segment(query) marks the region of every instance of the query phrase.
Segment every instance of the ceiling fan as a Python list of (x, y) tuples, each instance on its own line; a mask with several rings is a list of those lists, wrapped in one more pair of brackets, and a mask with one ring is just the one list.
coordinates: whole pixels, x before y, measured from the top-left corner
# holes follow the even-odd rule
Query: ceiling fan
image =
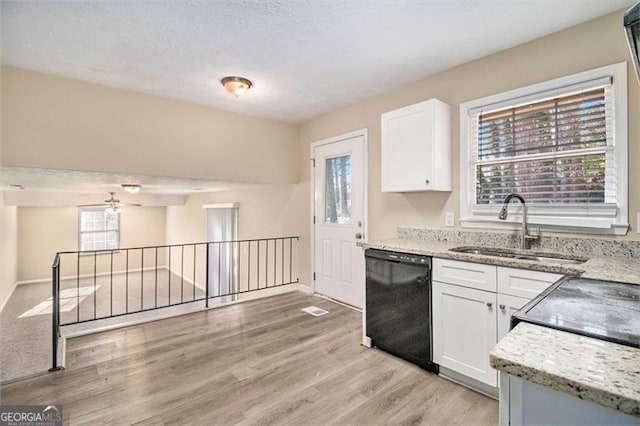
[(104, 203), (94, 204), (88, 204), (78, 206), (80, 207), (105, 207), (105, 211), (111, 213), (115, 212), (119, 212), (121, 206), (132, 206), (139, 207), (143, 204), (123, 204), (119, 200), (115, 198), (115, 192), (109, 192), (110, 196), (108, 199), (104, 200)]

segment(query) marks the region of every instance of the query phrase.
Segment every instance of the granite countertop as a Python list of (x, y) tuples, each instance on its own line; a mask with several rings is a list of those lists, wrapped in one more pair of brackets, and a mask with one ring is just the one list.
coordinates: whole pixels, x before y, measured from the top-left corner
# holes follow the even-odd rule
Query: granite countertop
[[(640, 349), (526, 323), (520, 323), (492, 349), (490, 357), (492, 367), (542, 386), (562, 392), (631, 415), (640, 416)], [(538, 249), (522, 251), (527, 254), (554, 253), (572, 256), (582, 256), (588, 259), (584, 264), (559, 264), (454, 252), (449, 249), (464, 246), (478, 246), (500, 248), (518, 247), (518, 236), (486, 232), (447, 231), (440, 230), (413, 228), (398, 228), (398, 238), (393, 239), (361, 243), (362, 247), (426, 255), (440, 258), (549, 272), (603, 280), (640, 284), (640, 241), (590, 238), (543, 236)]]
[[(640, 349), (599, 340), (570, 333), (527, 323), (520, 323), (490, 351), (490, 363), (493, 368), (541, 386), (555, 390), (629, 415), (640, 416)], [(580, 354), (578, 359), (574, 354)]]
[[(580, 275), (581, 277), (640, 284), (640, 258), (616, 256), (591, 255), (587, 254), (583, 256), (589, 259), (584, 263), (578, 264), (562, 264), (489, 256), (448, 251), (454, 247), (481, 245), (452, 241), (423, 240), (404, 238), (396, 238), (385, 240), (359, 243), (365, 248), (370, 248), (426, 255), (440, 258), (526, 269), (570, 275)], [(536, 255), (534, 254), (564, 253), (559, 250), (551, 252), (546, 250), (522, 250), (523, 254)], [(500, 248), (497, 244), (492, 246), (490, 241), (486, 246)]]

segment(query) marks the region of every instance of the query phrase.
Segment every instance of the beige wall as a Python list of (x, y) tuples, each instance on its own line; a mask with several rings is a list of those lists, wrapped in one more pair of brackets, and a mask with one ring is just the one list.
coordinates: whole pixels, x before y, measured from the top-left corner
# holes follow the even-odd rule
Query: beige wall
[(294, 125), (261, 119), (223, 111), (198, 105), (4, 66), (2, 70), (3, 153), (2, 165), (92, 171), (133, 173), (147, 175), (267, 183), (296, 183), (298, 178), (297, 161), (297, 133)]
[[(167, 207), (166, 230), (167, 244), (175, 244), (205, 241), (205, 212), (202, 206), (206, 204), (227, 203), (239, 203), (239, 239), (251, 239), (293, 236), (300, 236), (308, 226), (308, 218), (301, 214), (300, 205), (303, 201), (302, 197), (303, 193), (299, 185), (258, 185), (250, 187), (220, 192), (190, 196), (185, 206), (175, 206)], [(294, 278), (299, 275), (299, 263), (306, 254), (300, 250), (302, 244), (294, 243)], [(193, 255), (188, 251), (185, 257), (185, 264), (191, 264)], [(197, 252), (198, 259), (197, 264), (204, 265), (204, 257), (201, 252)], [(193, 272), (187, 271), (184, 276), (191, 278)], [(204, 272), (198, 269), (197, 276), (203, 276)]]
[[(625, 238), (640, 239), (635, 229), (635, 217), (640, 208), (640, 168), (635, 167), (640, 155), (640, 89), (633, 70), (622, 26), (622, 13), (615, 13), (499, 53), (480, 59), (432, 76), (416, 83), (334, 112), (305, 123), (300, 128), (300, 178), (304, 199), (300, 206), (300, 213), (309, 217), (310, 196), (309, 143), (363, 128), (368, 128), (369, 216), (369, 239), (393, 237), (398, 226), (410, 226), (444, 228), (444, 213), (452, 210), (459, 218), (459, 107), (460, 103), (524, 86), (622, 61), (628, 61), (629, 109), (629, 216), (633, 230)], [(452, 106), (453, 167), (453, 189), (451, 193), (416, 193), (398, 194), (380, 193), (380, 115), (385, 112), (434, 97), (439, 98)], [(310, 264), (304, 264), (303, 269), (307, 274), (303, 278), (308, 279)], [(304, 228), (304, 243), (308, 244), (309, 232)]]
[(17, 248), (18, 244), (17, 233), (18, 224), (17, 209), (15, 206), (4, 206), (3, 191), (0, 191), (0, 239), (1, 243), (0, 248), (0, 311), (4, 306), (13, 291), (18, 280), (17, 275)]
[[(50, 278), (52, 265), (56, 251), (78, 251), (78, 209), (74, 207), (18, 207), (18, 281), (46, 279)], [(122, 248), (165, 244), (165, 227), (166, 207), (135, 207), (123, 209), (121, 213), (120, 244)], [(62, 258), (61, 276), (70, 276), (76, 273), (76, 256)], [(93, 273), (92, 256), (81, 257), (81, 273)], [(110, 259), (107, 255), (98, 256), (98, 273), (108, 271)], [(124, 270), (124, 254), (115, 257), (113, 270)], [(140, 268), (138, 252), (130, 255), (130, 269)], [(146, 253), (145, 267), (152, 267), (155, 260), (150, 253)], [(159, 264), (164, 265), (164, 259), (161, 255)]]

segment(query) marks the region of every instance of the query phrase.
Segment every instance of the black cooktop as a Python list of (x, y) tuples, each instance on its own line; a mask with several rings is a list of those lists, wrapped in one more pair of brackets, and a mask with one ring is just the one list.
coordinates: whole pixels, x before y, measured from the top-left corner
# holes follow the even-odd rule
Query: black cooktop
[(518, 322), (527, 322), (634, 347), (640, 347), (640, 285), (575, 277), (565, 277), (554, 284), (514, 314), (511, 321), (512, 329)]

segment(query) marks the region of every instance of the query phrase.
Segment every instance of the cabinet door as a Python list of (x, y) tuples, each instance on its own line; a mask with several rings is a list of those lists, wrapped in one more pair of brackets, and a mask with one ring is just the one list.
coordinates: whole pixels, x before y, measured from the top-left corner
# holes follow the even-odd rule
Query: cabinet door
[(497, 297), (498, 308), (497, 315), (497, 340), (499, 341), (510, 331), (510, 320), (512, 315), (529, 301), (530, 299), (502, 294), (498, 294)]
[(497, 386), (497, 373), (489, 366), (489, 351), (496, 343), (496, 297), (495, 293), (436, 282), (433, 282), (433, 346), (434, 362), (440, 365), (492, 386)]
[(427, 101), (383, 114), (381, 119), (382, 145), (381, 160), (382, 178), (381, 191), (422, 191), (431, 189), (433, 178), (433, 170), (432, 166), (433, 156), (433, 102)]

